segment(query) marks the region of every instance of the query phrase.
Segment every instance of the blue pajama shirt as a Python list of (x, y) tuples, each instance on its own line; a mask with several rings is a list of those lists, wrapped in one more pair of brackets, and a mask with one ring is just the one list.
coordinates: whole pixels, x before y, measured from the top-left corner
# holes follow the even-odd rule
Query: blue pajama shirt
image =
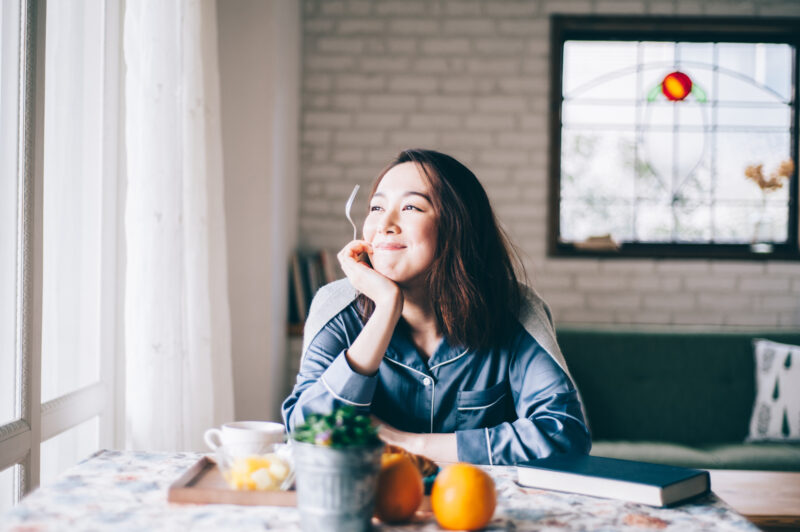
[(313, 413), (327, 414), (335, 408), (347, 404), (374, 415), (399, 430), (418, 433), (456, 433), (459, 461), (483, 464), (506, 465), (547, 456), (556, 452), (588, 453), (591, 446), (590, 436), (583, 418), (577, 393), (571, 381), (560, 367), (519, 323), (506, 346), (475, 351), (451, 345), (444, 338), (428, 361), (420, 355), (403, 326), (396, 327), (376, 376), (365, 376), (353, 371), (344, 354), (363, 328), (353, 302), (328, 322), (311, 342), (301, 365), (294, 389), (282, 406), (283, 419), (290, 430), (303, 423), (306, 416)]

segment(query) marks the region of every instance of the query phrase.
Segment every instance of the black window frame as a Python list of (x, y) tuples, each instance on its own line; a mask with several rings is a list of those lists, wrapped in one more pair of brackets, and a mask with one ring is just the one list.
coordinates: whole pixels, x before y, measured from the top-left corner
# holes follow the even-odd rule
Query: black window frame
[[(798, 147), (800, 140), (798, 121), (800, 101), (800, 18), (735, 17), (618, 16), (567, 15), (555, 14), (550, 17), (550, 85), (549, 128), (550, 144), (549, 171), (548, 256), (558, 257), (617, 258), (675, 258), (759, 260), (800, 260), (800, 232), (798, 226)], [(792, 142), (791, 154), (795, 167), (789, 183), (789, 216), (787, 242), (774, 244), (770, 253), (760, 253), (753, 250), (750, 244), (708, 243), (621, 243), (617, 250), (594, 250), (579, 248), (574, 243), (560, 241), (561, 110), (563, 101), (562, 84), (564, 43), (569, 40), (585, 40), (705, 42), (748, 42), (788, 44), (794, 47), (792, 85), (793, 101), (790, 130)]]

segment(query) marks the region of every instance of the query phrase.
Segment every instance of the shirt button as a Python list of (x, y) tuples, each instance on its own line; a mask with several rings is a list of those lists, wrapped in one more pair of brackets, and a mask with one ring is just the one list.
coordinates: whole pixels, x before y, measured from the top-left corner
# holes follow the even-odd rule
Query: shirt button
[(430, 386), (432, 381), (431, 380), (429, 377), (425, 377), (422, 381), (423, 385), (427, 387), (428, 386)]

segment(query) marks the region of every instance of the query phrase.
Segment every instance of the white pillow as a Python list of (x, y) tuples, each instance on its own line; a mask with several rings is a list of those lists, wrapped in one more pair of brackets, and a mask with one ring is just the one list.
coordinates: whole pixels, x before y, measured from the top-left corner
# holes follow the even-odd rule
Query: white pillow
[(800, 346), (783, 344), (757, 338), (754, 342), (756, 395), (750, 422), (748, 441), (800, 441)]

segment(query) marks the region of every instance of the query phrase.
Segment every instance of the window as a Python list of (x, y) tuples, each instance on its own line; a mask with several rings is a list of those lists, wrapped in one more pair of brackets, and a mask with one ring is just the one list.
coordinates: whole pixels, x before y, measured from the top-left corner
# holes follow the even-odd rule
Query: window
[(19, 6), (14, 2), (2, 2), (0, 6), (0, 425), (13, 421), (18, 416), (15, 405), (18, 385), (15, 373), (16, 311), (17, 243), (18, 213), (17, 208), (18, 198), (17, 163), (18, 159), (19, 131), (18, 85), (19, 77)]
[(569, 17), (552, 17), (552, 75), (550, 253), (558, 255), (800, 259), (798, 244), (797, 168), (798, 154), (798, 50), (800, 22), (789, 20)]
[(98, 448), (119, 446), (114, 433), (116, 418), (115, 380), (117, 313), (116, 282), (118, 210), (119, 40), (122, 21), (118, 2), (38, 2), (34, 0), (8, 0), (0, 3), (0, 507), (16, 502), (21, 496)]

